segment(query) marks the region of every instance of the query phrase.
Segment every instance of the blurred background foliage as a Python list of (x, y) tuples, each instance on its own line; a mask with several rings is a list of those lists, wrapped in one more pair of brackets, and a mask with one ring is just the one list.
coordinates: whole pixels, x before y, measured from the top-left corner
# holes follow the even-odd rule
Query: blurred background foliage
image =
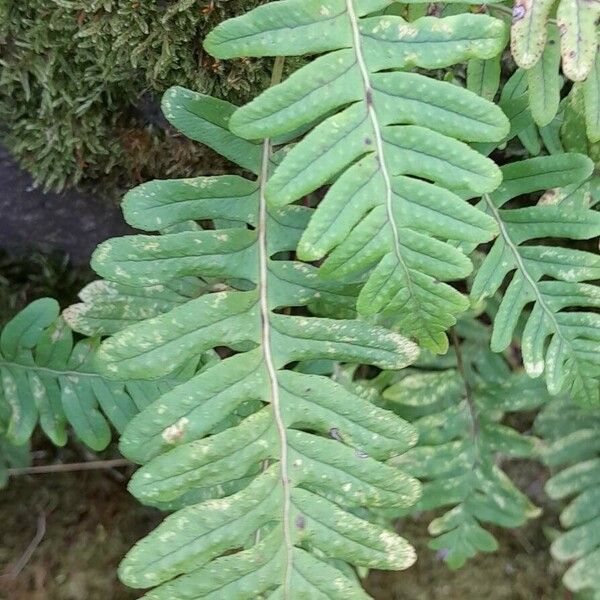
[(58, 251), (45, 252), (37, 251), (18, 256), (13, 256), (0, 249), (0, 324), (4, 324), (18, 312), (31, 302), (42, 297), (56, 297), (63, 306), (77, 300), (77, 295), (81, 288), (94, 278), (93, 273), (89, 267), (74, 266), (64, 252)]

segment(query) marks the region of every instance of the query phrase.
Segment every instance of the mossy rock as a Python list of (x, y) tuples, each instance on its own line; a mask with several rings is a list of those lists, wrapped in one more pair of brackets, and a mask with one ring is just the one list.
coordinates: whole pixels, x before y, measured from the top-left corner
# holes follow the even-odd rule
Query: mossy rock
[(0, 58), (4, 66), (0, 78), (0, 117), (4, 124), (4, 143), (44, 189), (58, 189), (75, 184), (102, 180), (102, 187), (128, 186), (146, 178), (165, 176), (178, 177), (197, 172), (207, 161), (219, 170), (212, 153), (202, 154), (197, 147), (178, 138), (171, 129), (149, 124), (147, 106), (158, 106), (158, 98), (167, 87), (176, 84), (241, 103), (266, 86), (269, 78), (270, 60), (216, 62), (202, 50), (202, 41), (207, 32), (224, 19), (249, 10), (266, 0), (231, 0), (227, 2), (206, 0), (63, 0), (52, 2), (45, 0), (0, 0)]

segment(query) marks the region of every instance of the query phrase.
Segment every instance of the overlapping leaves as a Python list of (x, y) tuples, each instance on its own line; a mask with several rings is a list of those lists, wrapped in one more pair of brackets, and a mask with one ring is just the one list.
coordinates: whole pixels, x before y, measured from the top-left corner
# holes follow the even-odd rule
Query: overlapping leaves
[(539, 510), (511, 481), (498, 464), (498, 458), (532, 457), (535, 453), (536, 440), (502, 423), (505, 414), (534, 409), (546, 398), (543, 387), (523, 374), (513, 373), (501, 356), (480, 351), (487, 338), (485, 328), (471, 326), (466, 331), (477, 336), (462, 343), (462, 373), (455, 368), (439, 370), (408, 370), (393, 377), (394, 382), (383, 391), (384, 405), (412, 422), (419, 434), (419, 445), (391, 462), (423, 481), (423, 496), (411, 512), (447, 507), (448, 511), (431, 521), (428, 532), (435, 537), (429, 544), (431, 548), (443, 551), (445, 562), (452, 568), (460, 567), (478, 552), (490, 552), (497, 549), (497, 542), (492, 534), (481, 525), (486, 523), (507, 528), (517, 527), (539, 514)]
[(571, 563), (563, 578), (564, 585), (574, 593), (583, 592), (591, 593), (590, 598), (600, 598), (600, 455), (600, 413), (597, 409), (583, 408), (558, 399), (547, 407), (536, 419), (536, 429), (548, 442), (544, 455), (545, 463), (557, 471), (546, 483), (546, 491), (552, 499), (570, 501), (560, 514), (560, 523), (566, 531), (554, 540), (551, 547), (552, 556), (563, 562)]
[[(563, 82), (557, 69), (559, 58), (557, 45), (548, 46), (539, 62), (529, 70), (517, 69), (504, 87), (502, 93), (503, 98), (510, 93), (521, 97), (514, 100), (522, 104), (525, 99), (528, 115), (520, 117), (523, 122), (527, 121), (527, 132), (519, 134), (524, 146), (531, 154), (538, 155), (541, 150), (540, 136), (550, 153), (563, 152), (562, 146), (573, 151), (580, 151), (581, 146), (586, 146), (588, 139), (590, 144), (600, 141), (600, 86), (599, 82), (600, 70), (600, 58), (596, 59), (592, 71), (584, 82), (575, 82), (565, 99), (561, 100)], [(580, 113), (581, 126), (574, 126), (573, 119), (568, 118), (568, 111)], [(569, 137), (575, 142), (578, 148), (570, 148)], [(502, 108), (507, 111), (501, 100)]]
[(581, 240), (597, 237), (600, 233), (600, 214), (588, 207), (548, 203), (513, 209), (505, 205), (512, 199), (541, 189), (583, 184), (591, 173), (593, 165), (587, 157), (575, 153), (535, 158), (507, 165), (502, 168), (504, 178), (502, 186), (491, 194), (485, 195), (481, 205), (497, 222), (500, 234), (487, 255), (474, 280), (471, 292), (473, 301), (494, 295), (509, 275), (509, 282), (495, 318), (491, 343), (492, 351), (501, 352), (511, 343), (521, 314), (531, 305), (522, 334), (521, 348), (526, 371), (533, 378), (545, 373), (548, 389), (552, 395), (567, 389), (578, 401), (590, 404), (597, 403), (600, 371), (600, 315), (597, 310), (600, 305), (599, 286), (586, 282), (597, 280), (600, 274), (600, 257), (594, 253), (547, 243), (546, 239)]
[(111, 439), (109, 422), (120, 432), (132, 417), (153, 400), (171, 387), (169, 382), (111, 381), (99, 374), (95, 361), (99, 340), (86, 338), (74, 344), (72, 331), (60, 317), (57, 301), (45, 297), (34, 302), (14, 317), (3, 329), (0, 338), (0, 428), (4, 445), (10, 445), (13, 452), (27, 444), (37, 423), (54, 444), (61, 446), (67, 442), (67, 426), (71, 425), (79, 438), (94, 450), (103, 450)]
[[(598, 52), (598, 39), (597, 22), (600, 15), (600, 2), (584, 0), (559, 0), (557, 10), (555, 23), (550, 23), (550, 13), (557, 0), (516, 0), (513, 10), (513, 18), (511, 30), (511, 48), (514, 59), (521, 68), (532, 69), (541, 61), (544, 54), (552, 46), (558, 46), (559, 41), (550, 30), (557, 29), (560, 33), (560, 54), (562, 58), (562, 69), (565, 76), (574, 81), (586, 80), (592, 69)], [(548, 75), (555, 78), (555, 72)]]
[[(417, 347), (399, 335), (361, 321), (312, 318), (303, 307), (318, 299), (343, 307), (354, 303), (354, 287), (321, 281), (315, 268), (289, 259), (311, 213), (306, 207), (269, 208), (264, 193), (269, 167), (269, 142), (265, 142), (257, 182), (237, 176), (201, 177), (190, 180), (150, 182), (130, 192), (124, 202), (124, 213), (131, 225), (152, 232), (193, 220), (209, 228), (112, 239), (100, 246), (93, 258), (94, 268), (107, 280), (131, 287), (164, 286), (181, 277), (219, 278), (230, 283), (227, 289), (190, 299), (165, 313), (124, 329), (104, 343), (100, 352), (105, 372), (117, 377), (161, 377), (209, 348), (224, 347), (222, 360), (160, 398), (132, 421), (120, 441), (124, 455), (144, 464), (131, 481), (130, 490), (145, 503), (180, 509), (130, 552), (121, 566), (121, 578), (133, 587), (160, 586), (146, 595), (150, 599), (195, 598), (366, 598), (351, 570), (342, 563), (389, 569), (404, 568), (414, 561), (413, 549), (395, 533), (353, 515), (350, 507), (404, 507), (416, 501), (420, 489), (417, 481), (383, 462), (416, 443), (415, 430), (400, 418), (361, 399), (324, 377), (299, 373), (285, 368), (296, 361), (321, 358), (373, 364), (383, 368), (400, 368), (416, 358)], [(167, 117), (198, 133), (207, 125), (202, 96), (174, 89), (168, 96)], [(230, 137), (223, 143), (235, 154), (228, 141), (244, 144)], [(227, 219), (226, 228), (219, 228), (220, 219)]]
[(96, 280), (85, 286), (79, 293), (81, 302), (70, 306), (63, 311), (63, 318), (73, 330), (88, 336), (104, 336), (113, 334), (129, 325), (166, 312), (179, 305), (202, 294), (211, 289), (211, 285), (197, 278), (190, 277), (173, 280), (161, 285), (142, 287), (134, 287), (103, 280)]
[(501, 182), (498, 167), (463, 142), (468, 141), (500, 141), (508, 132), (508, 120), (496, 106), (466, 89), (399, 69), (444, 67), (472, 58), (491, 59), (503, 48), (507, 36), (502, 22), (484, 15), (463, 14), (442, 19), (425, 17), (410, 23), (395, 15), (368, 16), (392, 3), (385, 0), (358, 2), (351, 0), (288, 0), (269, 4), (218, 26), (208, 37), (204, 46), (216, 57), (310, 54), (324, 54), (234, 113), (229, 122), (232, 130), (249, 139), (280, 135), (312, 122), (317, 125), (286, 155), (265, 190), (273, 206), (286, 206), (325, 184), (332, 184), (299, 243), (298, 256), (309, 261), (327, 257), (320, 271), (324, 277), (367, 279), (358, 297), (357, 310), (364, 315), (391, 313), (400, 331), (432, 350), (443, 353), (447, 347), (445, 331), (468, 305), (463, 295), (444, 282), (465, 277), (472, 269), (470, 262), (460, 251), (444, 242), (450, 230), (455, 238), (477, 242), (489, 240), (496, 231), (494, 223), (452, 192), (453, 187), (481, 192), (492, 191)]
[[(600, 3), (594, 0), (558, 0), (515, 0), (511, 32), (511, 50), (517, 64), (527, 71), (530, 105), (533, 118), (540, 127), (547, 126), (558, 113), (562, 80), (560, 68), (562, 61), (562, 74), (575, 83), (573, 92), (583, 89), (587, 136), (593, 143), (600, 140), (599, 98), (600, 94), (599, 80), (600, 58), (598, 43), (598, 21), (600, 17)], [(556, 19), (550, 18), (551, 11), (557, 3)]]

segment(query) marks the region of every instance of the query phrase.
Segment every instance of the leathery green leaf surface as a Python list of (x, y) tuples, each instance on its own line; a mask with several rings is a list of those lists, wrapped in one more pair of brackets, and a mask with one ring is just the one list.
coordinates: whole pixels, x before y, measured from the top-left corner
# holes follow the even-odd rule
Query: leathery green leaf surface
[(197, 278), (180, 278), (162, 285), (139, 288), (102, 280), (93, 281), (84, 287), (79, 294), (81, 302), (68, 307), (61, 313), (68, 325), (76, 332), (93, 337), (113, 334), (127, 326), (168, 311), (177, 306), (206, 292), (212, 286)]
[(402, 569), (416, 560), (412, 546), (392, 531), (354, 515), (350, 510), (359, 507), (406, 507), (419, 499), (419, 482), (384, 461), (416, 444), (416, 432), (409, 423), (349, 392), (326, 377), (297, 373), (285, 367), (298, 361), (325, 358), (399, 369), (417, 359), (418, 347), (400, 335), (362, 321), (315, 318), (298, 309), (321, 297), (342, 307), (354, 302), (353, 287), (320, 280), (314, 267), (286, 259), (296, 245), (311, 210), (301, 207), (268, 208), (265, 197), (270, 145), (264, 142), (261, 175), (257, 182), (231, 176), (148, 183), (130, 192), (124, 202), (125, 217), (133, 226), (150, 231), (191, 219), (202, 222), (227, 216), (230, 227), (132, 236), (105, 242), (94, 255), (93, 266), (105, 279), (127, 286), (165, 285), (175, 277), (217, 277), (245, 284), (189, 300), (167, 312), (126, 328), (104, 342), (99, 353), (104, 372), (115, 377), (135, 374), (148, 378), (162, 376), (216, 345), (238, 352), (214, 364), (154, 402), (130, 423), (121, 439), (123, 453), (144, 465), (133, 477), (129, 489), (145, 503), (181, 508), (131, 550), (119, 569), (122, 580), (132, 587), (156, 587), (146, 598), (229, 598), (234, 599), (367, 598), (356, 579), (337, 567), (336, 561), (373, 568)]
[(542, 204), (516, 209), (502, 208), (508, 201), (522, 194), (531, 193), (545, 187), (561, 187), (584, 182), (592, 172), (593, 164), (587, 156), (576, 154), (561, 154), (530, 159), (503, 166), (504, 182), (494, 194), (485, 195), (481, 205), (496, 220), (501, 232), (481, 266), (474, 280), (471, 292), (474, 302), (497, 293), (506, 277), (510, 278), (495, 319), (491, 345), (493, 351), (500, 352), (510, 344), (521, 314), (528, 306), (532, 306), (522, 333), (521, 350), (526, 371), (532, 378), (545, 374), (548, 389), (552, 395), (567, 390), (577, 401), (591, 405), (598, 403), (600, 368), (598, 348), (600, 341), (600, 321), (597, 309), (600, 305), (599, 286), (585, 282), (597, 280), (600, 273), (599, 254), (558, 246), (525, 243), (541, 238), (590, 239), (600, 235), (600, 214), (586, 206), (575, 207), (558, 204)]
[[(493, 552), (498, 546), (495, 536), (485, 528), (486, 524), (509, 528), (518, 527), (540, 514), (540, 510), (511, 482), (498, 463), (499, 454), (503, 459), (534, 457), (537, 443), (535, 438), (521, 434), (501, 421), (507, 413), (531, 410), (544, 402), (548, 397), (543, 385), (523, 374), (513, 373), (501, 357), (489, 351), (482, 351), (482, 339), (469, 336), (469, 329), (462, 327), (467, 336), (462, 345), (464, 378), (456, 368), (441, 370), (408, 369), (391, 377), (392, 384), (383, 390), (384, 406), (409, 420), (419, 432), (419, 444), (404, 454), (388, 461), (423, 481), (423, 494), (420, 501), (402, 514), (441, 509), (445, 511), (431, 521), (428, 529), (433, 538), (429, 544), (430, 548), (444, 551), (444, 560), (451, 569), (459, 568), (480, 552)], [(464, 318), (457, 327), (465, 324)]]
[(469, 90), (416, 73), (402, 72), (415, 67), (433, 70), (471, 59), (490, 59), (499, 53), (507, 41), (503, 22), (484, 15), (465, 14), (439, 19), (426, 16), (410, 23), (395, 15), (368, 16), (390, 2), (359, 2), (355, 0), (289, 0), (269, 4), (219, 26), (208, 36), (204, 47), (218, 58), (296, 54), (323, 54), (231, 115), (230, 128), (248, 140), (280, 135), (305, 123), (319, 123), (286, 155), (267, 186), (267, 198), (274, 208), (289, 204), (327, 183), (333, 184), (316, 211), (299, 243), (298, 256), (308, 261), (326, 258), (320, 275), (327, 278), (367, 278), (357, 301), (357, 311), (366, 316), (389, 312), (398, 330), (428, 349), (443, 353), (448, 345), (445, 332), (469, 304), (459, 292), (445, 282), (465, 277), (473, 268), (468, 258), (443, 240), (449, 229), (458, 240), (487, 241), (497, 232), (493, 221), (451, 191), (459, 187), (481, 192), (495, 190), (502, 178), (494, 163), (471, 148), (464, 142), (500, 141), (509, 131), (508, 120), (497, 106)]
[(543, 456), (547, 465), (553, 469), (554, 474), (546, 483), (546, 491), (551, 498), (568, 502), (560, 515), (560, 522), (564, 530), (551, 544), (551, 553), (558, 560), (570, 564), (563, 577), (563, 582), (568, 589), (575, 593), (583, 592), (590, 593), (590, 597), (596, 597), (600, 592), (600, 578), (598, 568), (600, 557), (600, 446), (598, 432), (600, 413), (597, 408), (579, 407), (559, 399), (548, 405), (536, 420), (536, 429), (548, 440)]

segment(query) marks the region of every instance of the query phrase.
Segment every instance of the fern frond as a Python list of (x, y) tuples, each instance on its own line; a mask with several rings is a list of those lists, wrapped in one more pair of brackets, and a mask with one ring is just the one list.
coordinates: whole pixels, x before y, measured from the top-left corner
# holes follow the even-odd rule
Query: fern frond
[(546, 483), (545, 490), (552, 499), (570, 501), (560, 514), (560, 523), (566, 531), (553, 541), (551, 548), (552, 555), (558, 560), (567, 563), (572, 563), (563, 577), (563, 584), (573, 592), (591, 592), (593, 598), (600, 598), (600, 412), (596, 409), (583, 408), (558, 399), (546, 407), (536, 420), (536, 429), (549, 441), (543, 456), (546, 464), (559, 470)]
[(479, 552), (491, 552), (497, 549), (495, 537), (481, 525), (487, 523), (507, 528), (518, 527), (541, 512), (511, 481), (498, 464), (498, 455), (505, 457), (532, 457), (536, 447), (536, 438), (525, 436), (501, 422), (506, 413), (534, 409), (545, 400), (545, 391), (539, 383), (517, 373), (512, 373), (502, 358), (489, 352), (481, 352), (481, 340), (463, 345), (461, 361), (464, 374), (455, 368), (438, 371), (409, 371), (396, 377), (396, 381), (383, 391), (384, 405), (412, 422), (419, 434), (418, 446), (390, 462), (423, 481), (423, 497), (409, 512), (417, 512), (445, 507), (448, 511), (431, 521), (428, 532), (435, 538), (428, 545), (435, 550), (444, 550), (444, 560), (452, 568), (458, 568)]
[[(600, 114), (598, 109), (600, 94), (599, 74), (600, 70), (600, 51), (597, 52), (590, 71), (585, 80), (575, 82), (566, 100), (561, 103), (560, 98), (563, 81), (560, 75), (560, 54), (558, 44), (559, 30), (552, 24), (548, 29), (548, 42), (539, 61), (529, 69), (517, 69), (511, 78), (520, 77), (525, 73), (526, 78), (520, 91), (527, 95), (527, 107), (531, 112), (532, 121), (539, 127), (539, 134), (546, 144), (549, 133), (549, 128), (554, 123), (557, 130), (564, 119), (564, 109), (569, 103), (578, 105), (585, 130), (583, 140), (587, 136), (591, 144), (600, 141)], [(530, 153), (536, 155), (540, 153), (539, 149), (534, 150), (527, 140), (522, 139), (523, 144)], [(531, 127), (530, 137), (537, 137), (537, 128)], [(572, 127), (567, 127), (567, 131), (570, 136), (576, 135)], [(500, 105), (508, 116), (512, 116), (501, 101)], [(577, 153), (582, 148), (568, 148)], [(549, 146), (548, 150), (553, 154), (553, 149)]]
[(153, 400), (172, 387), (173, 382), (115, 381), (107, 379), (99, 374), (95, 362), (99, 339), (85, 339), (74, 344), (72, 332), (60, 316), (58, 304), (53, 299), (45, 298), (33, 302), (13, 318), (2, 330), (0, 341), (0, 429), (7, 443), (16, 446), (27, 444), (37, 423), (54, 444), (61, 446), (67, 442), (67, 425), (71, 425), (79, 438), (93, 450), (103, 450), (111, 440), (110, 422), (120, 433), (132, 417)]
[(555, 0), (515, 0), (511, 32), (511, 50), (516, 63), (524, 69), (531, 69), (541, 60), (548, 43), (552, 45), (559, 41), (551, 37), (548, 41), (548, 29), (557, 27), (560, 31), (560, 53), (562, 57), (562, 69), (565, 76), (574, 81), (584, 81), (592, 69), (598, 51), (597, 30), (597, 22), (600, 15), (600, 3), (583, 0), (559, 0), (556, 16), (556, 26), (549, 23), (550, 12), (555, 4)]
[(208, 283), (196, 278), (181, 278), (162, 285), (144, 287), (134, 287), (103, 280), (94, 281), (87, 285), (80, 291), (79, 296), (82, 302), (67, 307), (62, 315), (67, 323), (74, 331), (90, 337), (111, 335), (129, 325), (166, 312), (208, 291), (211, 287)]
[[(166, 312), (188, 301), (211, 291), (225, 290), (230, 287), (223, 279), (203, 279), (195, 277), (182, 277), (166, 281), (161, 285), (133, 286), (106, 280), (93, 281), (78, 294), (82, 302), (68, 307), (63, 313), (64, 318), (73, 330), (88, 336), (113, 334), (129, 325)], [(228, 122), (237, 107), (229, 102), (194, 92), (175, 85), (166, 91), (162, 99), (161, 106), (166, 118), (187, 137), (208, 146), (237, 165), (255, 174), (260, 172), (262, 148), (260, 143), (249, 142), (231, 133), (228, 128)], [(171, 216), (165, 213), (156, 220), (156, 228), (166, 233), (191, 232), (199, 229), (191, 214), (188, 219), (183, 219), (180, 211)], [(211, 218), (218, 218), (221, 227), (234, 226), (235, 211), (230, 213), (226, 198), (219, 198), (220, 204)], [(192, 201), (196, 198), (193, 180), (180, 180), (179, 184), (172, 182), (169, 192), (177, 195), (181, 206), (183, 195), (189, 194)], [(152, 213), (152, 201), (142, 207), (148, 214)], [(152, 198), (154, 182), (147, 185), (148, 197)], [(238, 225), (245, 226), (243, 219)]]
[(443, 353), (447, 347), (445, 331), (468, 305), (464, 297), (445, 282), (466, 276), (473, 267), (463, 254), (443, 241), (449, 230), (459, 239), (486, 241), (496, 232), (492, 221), (450, 191), (458, 187), (491, 192), (500, 182), (499, 170), (490, 160), (471, 149), (464, 141), (500, 141), (508, 132), (508, 121), (499, 108), (474, 93), (451, 84), (399, 69), (444, 67), (472, 58), (490, 59), (499, 53), (507, 40), (503, 22), (483, 15), (459, 15), (441, 19), (426, 17), (410, 23), (395, 15), (368, 16), (391, 2), (381, 1), (329, 0), (323, 1), (288, 0), (269, 4), (220, 25), (206, 38), (205, 47), (218, 58), (288, 54), (324, 54), (234, 113), (230, 120), (231, 130), (248, 139), (277, 136), (308, 123), (318, 123), (284, 158), (266, 188), (268, 200), (275, 208), (287, 205), (325, 184), (333, 183), (299, 243), (298, 255), (305, 260), (318, 260), (329, 254), (320, 271), (326, 277), (368, 277), (357, 300), (357, 310), (365, 316), (387, 311), (398, 320), (397, 328), (427, 348)]
[(500, 86), (501, 64), (502, 53), (498, 53), (496, 57), (488, 59), (477, 59), (479, 58), (470, 59), (467, 64), (467, 74), (466, 83), (467, 89), (492, 102)]
[(531, 304), (532, 308), (522, 334), (522, 353), (526, 371), (533, 378), (545, 373), (548, 389), (553, 395), (567, 388), (575, 399), (590, 404), (598, 403), (600, 316), (596, 310), (600, 304), (600, 292), (597, 286), (584, 282), (598, 279), (600, 272), (600, 258), (597, 254), (544, 243), (528, 244), (533, 240), (552, 238), (580, 240), (600, 235), (600, 213), (589, 209), (574, 210), (567, 206), (544, 204), (515, 209), (503, 208), (510, 199), (548, 187), (560, 187), (584, 182), (592, 172), (593, 165), (587, 157), (575, 153), (535, 158), (503, 166), (504, 182), (497, 191), (484, 197), (481, 206), (496, 220), (501, 232), (477, 273), (472, 286), (471, 295), (475, 303), (496, 293), (508, 275), (509, 283), (495, 318), (491, 344), (492, 351), (501, 352), (511, 343), (521, 313)]
[[(353, 515), (351, 508), (362, 506), (408, 506), (418, 498), (419, 482), (383, 462), (416, 443), (415, 429), (401, 419), (344, 390), (328, 378), (291, 371), (285, 367), (298, 361), (323, 358), (369, 364), (398, 369), (416, 359), (417, 347), (402, 336), (361, 321), (310, 317), (303, 308), (319, 297), (336, 305), (354, 303), (354, 288), (318, 279), (316, 268), (289, 259), (312, 211), (300, 206), (271, 209), (266, 205), (265, 190), (270, 163), (270, 141), (264, 143), (258, 182), (236, 176), (200, 177), (193, 180), (150, 182), (128, 193), (123, 206), (128, 223), (147, 231), (160, 231), (164, 224), (211, 220), (217, 228), (119, 238), (101, 244), (93, 258), (93, 267), (107, 279), (130, 287), (164, 285), (180, 277), (216, 278), (239, 282), (239, 287), (191, 299), (165, 313), (126, 328), (104, 342), (100, 351), (104, 372), (117, 377), (161, 377), (208, 349), (221, 346), (237, 352), (173, 389), (132, 420), (121, 439), (123, 454), (145, 465), (132, 478), (130, 490), (145, 503), (181, 508), (128, 554), (119, 571), (124, 582), (133, 587), (159, 586), (146, 598), (287, 598), (324, 597), (333, 599), (367, 598), (356, 581), (335, 561), (386, 569), (402, 569), (414, 562), (414, 550), (397, 534)], [(173, 91), (170, 109), (173, 122), (181, 104)], [(218, 229), (220, 217), (239, 224)]]
[(551, 26), (548, 31), (548, 40), (542, 55), (535, 65), (527, 70), (527, 77), (529, 100), (529, 104), (533, 118), (538, 126), (542, 127), (548, 125), (558, 113), (560, 100), (561, 80), (559, 71), (560, 63), (559, 33), (557, 26)]

